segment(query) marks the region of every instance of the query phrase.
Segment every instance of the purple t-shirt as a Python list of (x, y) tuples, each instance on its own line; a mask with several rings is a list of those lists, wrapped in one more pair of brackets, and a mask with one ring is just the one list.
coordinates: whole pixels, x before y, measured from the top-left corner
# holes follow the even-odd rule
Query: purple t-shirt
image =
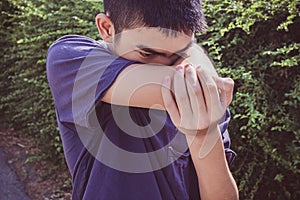
[[(108, 200), (148, 200), (199, 199), (199, 193), (197, 177), (184, 135), (178, 131), (165, 111), (152, 109), (112, 105), (101, 101), (103, 96), (122, 70), (135, 62), (115, 57), (103, 41), (96, 41), (83, 36), (69, 35), (59, 39), (49, 48), (47, 60), (47, 75), (55, 103), (56, 114), (68, 167), (72, 176), (73, 189), (72, 200)], [(228, 109), (219, 124), (225, 149), (227, 160), (230, 164), (236, 154), (229, 148), (230, 140), (227, 130), (230, 117)]]

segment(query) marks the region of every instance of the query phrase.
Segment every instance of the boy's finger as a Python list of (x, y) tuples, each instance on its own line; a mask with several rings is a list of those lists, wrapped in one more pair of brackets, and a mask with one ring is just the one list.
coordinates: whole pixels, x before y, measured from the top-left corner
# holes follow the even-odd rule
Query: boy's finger
[(170, 77), (166, 77), (164, 80), (162, 87), (161, 86), (162, 97), (166, 111), (169, 113), (171, 119), (175, 126), (176, 125), (180, 125), (180, 115), (177, 106), (175, 102), (170, 88), (171, 88), (171, 82)]
[(234, 81), (230, 78), (223, 78), (218, 77), (214, 78), (216, 84), (219, 89), (221, 90), (220, 95), (220, 100), (225, 107), (228, 107), (230, 104), (232, 100), (233, 96), (234, 85)]
[(178, 66), (176, 69), (176, 73), (174, 75), (174, 93), (176, 101), (179, 111), (180, 115), (182, 119), (186, 119), (192, 115), (192, 110), (191, 110), (189, 97), (187, 91), (186, 85), (184, 77), (184, 70), (182, 66)]
[(216, 118), (218, 118), (220, 113), (224, 113), (226, 108), (221, 104), (219, 94), (218, 89), (211, 75), (201, 68), (197, 68), (197, 74), (202, 86), (203, 91), (207, 109), (211, 116), (211, 120), (215, 121), (213, 120)]
[(199, 117), (199, 113), (206, 112), (206, 110), (203, 93), (199, 82), (198, 79), (196, 71), (193, 67), (189, 66), (187, 66), (186, 70), (186, 74), (185, 76), (186, 80), (186, 84), (188, 92), (193, 115)]

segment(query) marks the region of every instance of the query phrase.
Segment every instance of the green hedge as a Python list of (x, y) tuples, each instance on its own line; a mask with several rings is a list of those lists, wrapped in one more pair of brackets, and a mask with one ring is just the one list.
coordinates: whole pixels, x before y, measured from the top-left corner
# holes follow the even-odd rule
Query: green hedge
[[(238, 183), (241, 199), (300, 199), (299, 189), (300, 181), (296, 178), (299, 174), (300, 150), (300, 108), (300, 31), (299, 2), (295, 0), (252, 1), (224, 0), (204, 1), (204, 6), (208, 22), (210, 26), (206, 34), (198, 36), (200, 42), (209, 52), (214, 60), (220, 74), (232, 77), (236, 84), (233, 102), (231, 106), (232, 118), (230, 129), (233, 147), (239, 155), (232, 166), (233, 173)], [(57, 127), (53, 102), (46, 79), (45, 68), (45, 62), (47, 51), (51, 43), (61, 36), (67, 34), (80, 34), (99, 39), (94, 22), (95, 15), (103, 10), (101, 2), (93, 0), (76, 1), (64, 0), (3, 0), (1, 4), (1, 58), (0, 79), (0, 112), (4, 117), (6, 125), (25, 130), (23, 134), (29, 134), (36, 137), (38, 145), (42, 147), (41, 155), (53, 158), (59, 163), (63, 160), (62, 149)]]
[(96, 13), (102, 12), (102, 5), (93, 1), (76, 1), (62, 0), (52, 1), (41, 0), (37, 1), (31, 0), (6, 0), (1, 2), (1, 45), (4, 57), (3, 62), (1, 59), (1, 81), (0, 90), (1, 94), (0, 103), (0, 110), (5, 116), (6, 124), (19, 129), (25, 129), (27, 134), (34, 135), (37, 139), (38, 143), (42, 148), (44, 155), (52, 158), (63, 157), (62, 152), (62, 148), (57, 126), (53, 101), (46, 78), (45, 67), (47, 51), (50, 45), (61, 36), (68, 34), (81, 34), (96, 38), (97, 34), (97, 30), (94, 24), (94, 20)]
[(283, 1), (232, 1), (226, 0), (224, 1), (205, 1), (204, 5), (210, 27), (207, 34), (200, 37), (203, 45), (208, 49), (215, 61), (220, 73), (224, 76), (229, 76), (233, 78), (236, 84), (234, 100), (231, 106), (231, 110), (233, 118), (230, 127), (231, 136), (233, 141), (233, 148), (237, 151), (238, 156), (232, 167), (237, 181), (242, 199), (299, 199), (300, 195), (299, 187), (300, 181), (294, 177), (299, 176), (300, 147), (299, 143), (300, 131), (300, 62), (300, 23), (299, 10), (300, 4), (297, 0)]

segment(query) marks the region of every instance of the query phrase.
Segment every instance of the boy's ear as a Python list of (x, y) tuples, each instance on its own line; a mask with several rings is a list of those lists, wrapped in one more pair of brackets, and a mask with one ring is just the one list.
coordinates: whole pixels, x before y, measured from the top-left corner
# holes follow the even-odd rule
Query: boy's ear
[(100, 35), (102, 39), (106, 42), (112, 43), (114, 35), (114, 27), (112, 22), (108, 16), (104, 14), (98, 14), (96, 17), (96, 24)]

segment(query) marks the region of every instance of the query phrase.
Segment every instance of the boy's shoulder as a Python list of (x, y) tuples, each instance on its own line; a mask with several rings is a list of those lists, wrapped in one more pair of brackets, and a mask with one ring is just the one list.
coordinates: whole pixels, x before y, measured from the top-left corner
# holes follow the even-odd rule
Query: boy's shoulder
[(49, 48), (48, 51), (48, 58), (52, 57), (53, 58), (61, 59), (66, 58), (71, 58), (78, 57), (86, 55), (91, 51), (95, 49), (97, 49), (104, 54), (111, 54), (105, 42), (101, 40), (98, 41), (88, 37), (79, 35), (65, 35), (56, 40)]
[(91, 44), (97, 45), (101, 45), (103, 41), (97, 41), (93, 39), (86, 36), (72, 34), (70, 35), (65, 35), (57, 39), (50, 47), (61, 44), (68, 44), (72, 45), (77, 44), (88, 44), (93, 45)]

